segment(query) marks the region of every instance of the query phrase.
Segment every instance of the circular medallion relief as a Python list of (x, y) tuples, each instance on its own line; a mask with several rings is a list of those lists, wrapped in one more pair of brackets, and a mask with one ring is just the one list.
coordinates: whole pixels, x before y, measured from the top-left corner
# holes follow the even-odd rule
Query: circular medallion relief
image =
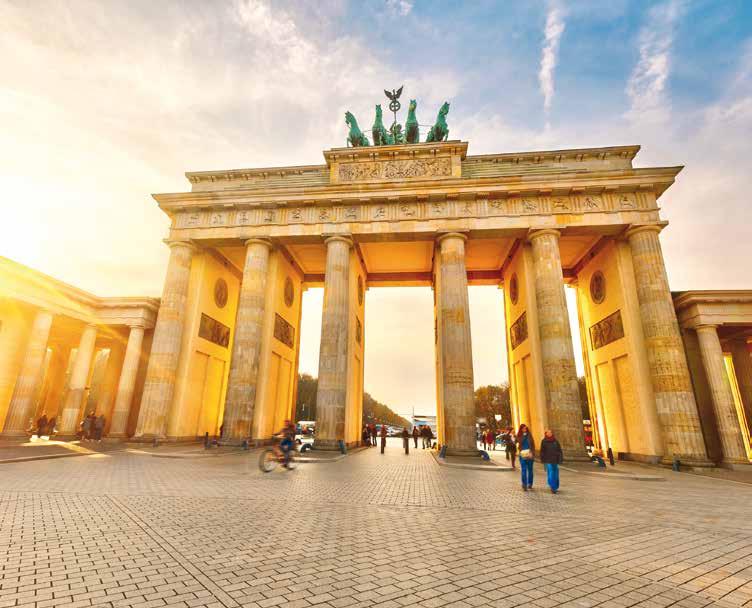
[(597, 271), (591, 276), (590, 287), (590, 292), (591, 298), (594, 303), (599, 304), (604, 301), (606, 293), (606, 283), (605, 278), (601, 271)]
[(509, 296), (511, 301), (513, 305), (516, 305), (518, 301), (519, 293), (518, 279), (516, 274), (513, 275), (510, 281), (509, 288)]
[(228, 296), (228, 286), (225, 280), (220, 278), (215, 282), (214, 291), (214, 299), (215, 303), (218, 308), (224, 308), (227, 302)]
[(290, 277), (286, 277), (284, 288), (284, 300), (285, 304), (289, 307), (293, 305), (294, 299), (294, 287), (292, 281)]
[(364, 295), (364, 288), (363, 281), (361, 276), (358, 276), (357, 292), (358, 298), (358, 302), (362, 307)]

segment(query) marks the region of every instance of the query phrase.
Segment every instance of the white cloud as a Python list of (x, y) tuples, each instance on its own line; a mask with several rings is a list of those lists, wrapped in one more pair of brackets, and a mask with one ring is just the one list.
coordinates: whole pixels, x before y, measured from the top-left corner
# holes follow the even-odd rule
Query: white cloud
[(558, 54), (561, 37), (565, 29), (564, 13), (562, 8), (557, 3), (553, 2), (549, 6), (544, 33), (545, 41), (542, 51), (538, 77), (541, 91), (544, 99), (544, 108), (547, 113), (551, 106), (554, 95), (554, 74), (558, 58)]
[(412, 11), (413, 5), (413, 0), (386, 0), (386, 4), (387, 10), (391, 16), (406, 16)]
[(649, 123), (664, 122), (670, 114), (670, 102), (666, 94), (666, 84), (670, 73), (671, 53), (675, 26), (683, 7), (681, 0), (670, 0), (663, 4), (656, 6), (649, 11), (646, 24), (641, 30), (638, 37), (639, 51), (639, 60), (632, 72), (625, 90), (632, 103), (627, 115), (630, 120)]

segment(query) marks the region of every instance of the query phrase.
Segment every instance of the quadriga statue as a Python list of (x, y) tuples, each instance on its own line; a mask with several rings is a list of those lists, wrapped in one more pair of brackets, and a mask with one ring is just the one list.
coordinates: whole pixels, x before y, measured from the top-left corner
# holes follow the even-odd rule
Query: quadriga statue
[(438, 113), (436, 122), (429, 131), (425, 142), (437, 142), (446, 141), (448, 138), (449, 129), (446, 120), (446, 116), (448, 113), (450, 105), (447, 101), (441, 107)]
[(419, 143), (420, 139), (419, 125), (416, 116), (416, 109), (417, 105), (416, 100), (412, 99), (409, 104), (407, 119), (405, 125), (405, 141), (410, 144)]
[(372, 129), (373, 142), (375, 146), (395, 144), (394, 138), (387, 130), (383, 124), (383, 117), (381, 105), (377, 104), (375, 107), (376, 113), (375, 120)]
[(366, 136), (362, 133), (354, 116), (350, 111), (346, 111), (345, 116), (345, 121), (349, 128), (349, 134), (347, 140), (351, 146), (356, 147), (369, 146), (370, 144)]

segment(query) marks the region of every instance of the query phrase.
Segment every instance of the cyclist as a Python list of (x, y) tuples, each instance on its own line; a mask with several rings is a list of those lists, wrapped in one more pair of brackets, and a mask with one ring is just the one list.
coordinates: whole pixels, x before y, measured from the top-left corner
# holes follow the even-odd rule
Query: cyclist
[(296, 429), (295, 425), (289, 419), (284, 421), (284, 425), (278, 435), (281, 439), (279, 444), (279, 448), (283, 454), (284, 460), (284, 465), (287, 469), (290, 459), (291, 452), (294, 448)]

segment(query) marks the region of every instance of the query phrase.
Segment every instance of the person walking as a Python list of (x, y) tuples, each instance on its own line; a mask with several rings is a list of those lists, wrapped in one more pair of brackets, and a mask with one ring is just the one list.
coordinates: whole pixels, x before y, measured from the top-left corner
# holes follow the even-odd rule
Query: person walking
[(420, 431), (416, 425), (413, 425), (412, 435), (414, 442), (414, 448), (417, 449), (418, 445), (418, 439), (420, 435)]
[(101, 442), (105, 427), (106, 423), (106, 419), (104, 415), (100, 413), (100, 416), (96, 417), (93, 424), (94, 430), (94, 437), (97, 442)]
[(554, 436), (552, 430), (546, 429), (540, 448), (540, 459), (546, 470), (548, 484), (552, 493), (557, 494), (559, 487), (559, 466), (563, 461), (563, 451), (558, 441)]
[(43, 435), (47, 435), (48, 421), (46, 414), (46, 412), (42, 412), (42, 414), (37, 421), (37, 433), (38, 437), (42, 437)]
[(378, 445), (377, 444), (377, 432), (376, 425), (375, 423), (371, 423), (369, 428), (371, 440), (371, 444), (374, 446)]
[(381, 438), (381, 454), (384, 454), (384, 450), (386, 445), (387, 433), (386, 425), (382, 423), (381, 428), (380, 436)]
[(426, 433), (427, 445), (429, 449), (433, 449), (433, 442), (434, 436), (431, 427), (428, 425), (426, 425)]
[(526, 424), (521, 424), (518, 431), (516, 439), (517, 446), (519, 453), (519, 457), (521, 473), (521, 481), (523, 490), (527, 491), (532, 488), (533, 482), (534, 446), (533, 438)]
[(369, 430), (368, 425), (364, 425), (361, 438), (362, 440), (362, 445), (367, 447), (371, 447), (370, 431)]
[(409, 441), (410, 435), (406, 428), (404, 426), (401, 435), (403, 439), (403, 445), (405, 452), (406, 455), (410, 454), (409, 453)]
[(94, 413), (90, 412), (81, 422), (81, 441), (87, 441), (92, 438), (93, 428), (92, 424), (95, 419)]
[(513, 434), (513, 430), (510, 426), (506, 433), (506, 458), (511, 461), (511, 465), (514, 470), (516, 467), (516, 460), (517, 448), (515, 438)]

